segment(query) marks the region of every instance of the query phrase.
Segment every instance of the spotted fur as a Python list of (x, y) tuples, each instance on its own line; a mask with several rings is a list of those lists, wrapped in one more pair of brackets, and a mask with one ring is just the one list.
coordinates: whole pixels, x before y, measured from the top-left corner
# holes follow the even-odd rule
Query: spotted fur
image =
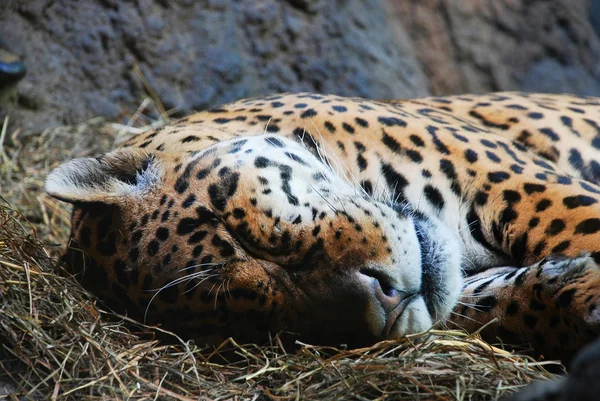
[(263, 341), (269, 332), (284, 330), (300, 334), (307, 341), (358, 345), (428, 329), (436, 321), (474, 331), (493, 320), (482, 333), (487, 339), (512, 344), (529, 344), (546, 357), (564, 357), (600, 335), (600, 276), (597, 263), (600, 259), (600, 100), (567, 96), (508, 93), (383, 102), (304, 93), (243, 100), (196, 114), (136, 137), (101, 158), (69, 161), (50, 174), (46, 188), (51, 195), (74, 204), (71, 241), (66, 257), (68, 269), (105, 300), (136, 315), (213, 344), (231, 335), (250, 341)]

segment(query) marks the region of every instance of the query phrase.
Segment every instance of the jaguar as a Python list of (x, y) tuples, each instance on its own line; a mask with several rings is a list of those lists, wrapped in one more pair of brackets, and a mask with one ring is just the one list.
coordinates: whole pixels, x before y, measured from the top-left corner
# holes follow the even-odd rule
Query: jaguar
[(567, 95), (500, 93), (383, 101), (299, 92), (246, 99), (194, 114), (131, 138), (114, 150), (96, 158), (80, 158), (62, 163), (47, 176), (46, 193), (73, 205), (71, 235), (64, 257), (65, 269), (111, 307), (152, 324), (158, 324), (203, 343), (216, 344), (231, 336), (243, 341), (261, 342), (280, 331), (308, 342), (356, 347), (440, 327), (479, 331), (486, 340), (512, 346), (526, 345), (546, 358), (566, 358), (600, 335), (600, 99)]

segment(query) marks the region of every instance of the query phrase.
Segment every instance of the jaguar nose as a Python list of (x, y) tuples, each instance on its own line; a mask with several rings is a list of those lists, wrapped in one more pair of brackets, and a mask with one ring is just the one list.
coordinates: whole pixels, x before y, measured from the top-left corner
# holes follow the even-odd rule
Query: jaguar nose
[(392, 286), (389, 279), (384, 275), (375, 271), (365, 271), (367, 270), (361, 272), (372, 279), (371, 282), (372, 290), (377, 300), (381, 305), (384, 311), (388, 313), (396, 307), (402, 298), (401, 292)]
[(375, 298), (380, 305), (385, 315), (385, 324), (382, 334), (384, 338), (387, 338), (395, 323), (406, 307), (418, 294), (417, 292), (411, 292), (397, 288), (392, 284), (392, 280), (385, 274), (379, 271), (363, 269), (361, 273), (369, 278), (371, 287)]

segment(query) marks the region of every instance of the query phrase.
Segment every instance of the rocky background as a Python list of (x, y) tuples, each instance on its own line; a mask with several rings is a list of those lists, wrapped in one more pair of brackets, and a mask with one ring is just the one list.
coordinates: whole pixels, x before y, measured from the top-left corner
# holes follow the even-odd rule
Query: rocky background
[(0, 0), (0, 46), (21, 57), (29, 72), (17, 86), (0, 87), (0, 117), (9, 114), (12, 126), (32, 129), (81, 122), (100, 115), (111, 121), (122, 121), (139, 107), (144, 97), (153, 97), (162, 109), (181, 115), (239, 98), (283, 91), (315, 91), (376, 98), (404, 98), (435, 94), (513, 90), (565, 92), (600, 96), (600, 1), (577, 0), (166, 0)]

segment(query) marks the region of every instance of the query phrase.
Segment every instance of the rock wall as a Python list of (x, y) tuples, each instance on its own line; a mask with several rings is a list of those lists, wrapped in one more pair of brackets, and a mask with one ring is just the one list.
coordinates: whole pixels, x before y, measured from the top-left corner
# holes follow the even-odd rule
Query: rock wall
[(286, 91), (314, 91), (377, 98), (403, 98), (434, 94), (515, 90), (575, 93), (600, 96), (600, 1), (577, 0), (158, 0), (0, 0), (0, 51), (4, 44), (23, 56), (29, 73), (18, 85), (18, 95), (4, 96), (0, 89), (0, 117), (8, 112), (15, 126), (34, 128), (79, 122), (99, 115), (117, 121), (132, 113), (149, 93), (161, 101), (163, 109), (176, 109), (180, 115), (243, 97)]
[(600, 40), (590, 21), (600, 20), (597, 0), (591, 10), (591, 1), (584, 0), (387, 0), (393, 7), (395, 16), (408, 32), (425, 73), (429, 79), (431, 92), (437, 94), (448, 94), (470, 92), (480, 93), (503, 90), (520, 90), (562, 93), (566, 92), (590, 95), (600, 95)]
[(166, 109), (178, 108), (180, 114), (244, 97), (283, 91), (315, 91), (375, 98), (398, 98), (425, 95), (428, 87), (406, 35), (396, 29), (391, 30), (384, 3), (377, 0), (271, 0), (249, 1), (217, 0), (88, 0), (75, 2), (71, 0), (1, 0), (9, 5), (0, 12), (0, 38), (25, 57), (29, 75), (19, 84), (19, 100), (9, 111), (12, 117), (27, 128), (78, 122), (96, 116), (103, 116), (115, 120), (138, 107), (144, 94), (154, 91)]

